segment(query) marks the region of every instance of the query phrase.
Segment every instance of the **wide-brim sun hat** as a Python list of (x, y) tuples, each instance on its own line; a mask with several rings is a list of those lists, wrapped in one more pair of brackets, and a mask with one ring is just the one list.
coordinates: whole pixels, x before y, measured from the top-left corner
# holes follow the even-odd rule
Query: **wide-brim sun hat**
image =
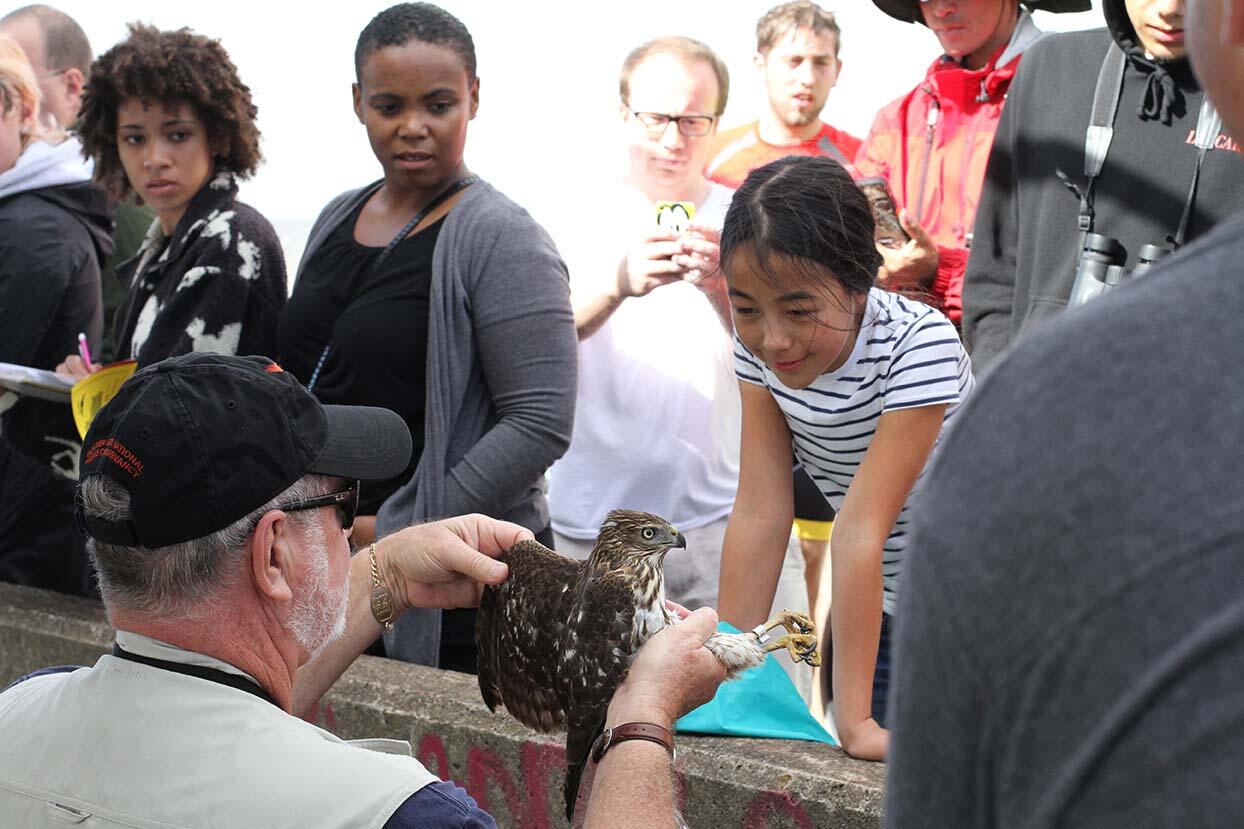
[[(920, 0), (873, 0), (874, 5), (890, 16), (904, 22), (924, 22), (919, 10)], [(1091, 0), (1025, 0), (1021, 4), (1032, 10), (1037, 10), (1055, 13), (1068, 13), (1088, 11), (1092, 8)]]

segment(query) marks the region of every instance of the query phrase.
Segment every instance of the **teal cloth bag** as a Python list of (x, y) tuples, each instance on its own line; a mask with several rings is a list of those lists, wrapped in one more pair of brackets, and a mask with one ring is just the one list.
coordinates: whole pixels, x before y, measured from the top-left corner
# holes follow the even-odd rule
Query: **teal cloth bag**
[[(714, 699), (678, 720), (675, 727), (678, 733), (809, 740), (837, 745), (832, 736), (813, 717), (803, 699), (773, 654), (769, 654), (762, 665), (744, 672), (738, 679), (722, 683)], [(737, 629), (724, 621), (718, 624), (718, 632), (739, 633)]]

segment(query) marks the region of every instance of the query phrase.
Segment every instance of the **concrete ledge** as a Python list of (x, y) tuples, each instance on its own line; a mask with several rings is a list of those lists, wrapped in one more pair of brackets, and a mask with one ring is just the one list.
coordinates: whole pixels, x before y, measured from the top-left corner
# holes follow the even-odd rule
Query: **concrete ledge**
[[(318, 722), (344, 738), (389, 737), (409, 740), (420, 760), (433, 772), (460, 784), (505, 827), (564, 827), (561, 790), (565, 761), (560, 735), (539, 735), (504, 715), (492, 715), (482, 704), (474, 677), (362, 656), (324, 698)], [(854, 761), (835, 748), (799, 741), (681, 737), (678, 766), (686, 817), (691, 827), (719, 828), (872, 827), (880, 825), (884, 770), (882, 765)], [(0, 583), (0, 687), (28, 672), (53, 665), (88, 665), (112, 646), (112, 632), (96, 602)]]

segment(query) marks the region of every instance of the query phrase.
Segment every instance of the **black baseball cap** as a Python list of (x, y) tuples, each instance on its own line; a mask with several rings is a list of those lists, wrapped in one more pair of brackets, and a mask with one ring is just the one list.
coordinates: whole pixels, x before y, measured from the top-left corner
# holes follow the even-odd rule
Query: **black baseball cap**
[[(888, 15), (904, 22), (917, 22), (924, 23), (923, 17), (919, 10), (920, 0), (873, 0), (874, 4)], [(1091, 0), (1023, 0), (1022, 4), (1030, 9), (1056, 13), (1089, 11), (1092, 7)]]
[(95, 416), (84, 439), (78, 477), (102, 475), (122, 486), (130, 495), (130, 520), (117, 522), (85, 515), (78, 501), (78, 521), (88, 535), (107, 543), (154, 548), (199, 538), (224, 528), (265, 504), (307, 473), (368, 480), (391, 478), (406, 469), (413, 450), (409, 430), (397, 413), (377, 407), (322, 405), (297, 379), (268, 358), (194, 353), (162, 361), (138, 371)]

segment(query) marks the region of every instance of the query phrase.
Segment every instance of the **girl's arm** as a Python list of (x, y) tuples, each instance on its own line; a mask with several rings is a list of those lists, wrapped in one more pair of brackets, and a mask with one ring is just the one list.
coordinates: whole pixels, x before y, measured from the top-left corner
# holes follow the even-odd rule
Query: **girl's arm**
[(742, 403), (741, 459), (738, 493), (729, 520), (723, 544), (718, 604), (720, 617), (744, 631), (767, 620), (776, 590), (793, 521), (793, 491), (791, 438), (784, 416), (767, 388), (742, 380), (739, 384)]
[(926, 463), (941, 428), (946, 404), (884, 412), (880, 418), (875, 434), (849, 488), (835, 523), (831, 547), (832, 575), (831, 619), (833, 643), (833, 682), (836, 721), (843, 747), (847, 753), (862, 759), (883, 760), (889, 736), (871, 716), (872, 687), (882, 616), (882, 550), (914, 483)]

